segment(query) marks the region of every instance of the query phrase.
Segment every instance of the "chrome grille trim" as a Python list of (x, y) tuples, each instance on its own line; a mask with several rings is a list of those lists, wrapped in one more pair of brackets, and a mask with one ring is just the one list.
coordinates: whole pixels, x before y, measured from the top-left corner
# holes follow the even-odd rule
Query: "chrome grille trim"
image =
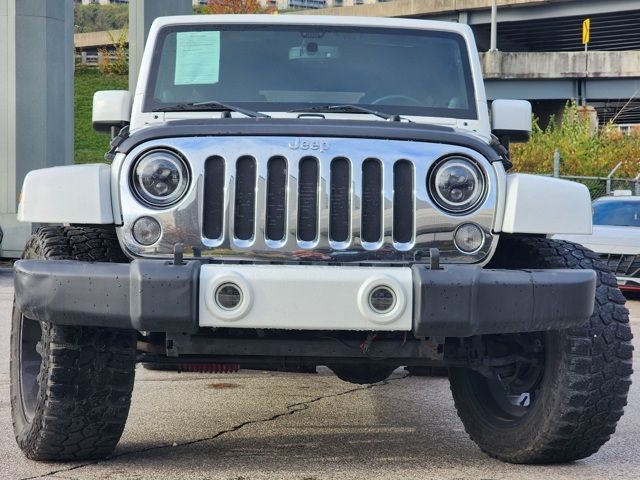
[[(406, 262), (428, 258), (428, 250), (432, 247), (440, 247), (443, 262), (468, 263), (481, 262), (495, 246), (495, 237), (490, 233), (496, 209), (496, 173), (486, 159), (473, 150), (451, 145), (391, 140), (332, 138), (316, 139), (331, 147), (324, 151), (294, 151), (289, 145), (301, 143), (297, 139), (286, 137), (186, 137), (150, 141), (137, 147), (121, 161), (119, 186), (123, 226), (117, 231), (131, 256), (170, 256), (174, 243), (183, 242), (188, 247), (200, 247), (205, 255), (227, 259), (290, 261), (311, 260), (345, 262)], [(189, 192), (179, 204), (166, 210), (156, 211), (144, 207), (132, 196), (126, 180), (133, 161), (142, 152), (161, 147), (172, 147), (189, 160), (194, 177)], [(442, 157), (456, 154), (472, 158), (484, 173), (488, 188), (484, 199), (473, 213), (455, 216), (444, 213), (432, 202), (427, 191), (426, 176), (433, 163)], [(381, 215), (382, 238), (376, 242), (363, 242), (360, 237), (362, 216), (362, 164), (371, 158), (380, 162), (382, 172)], [(299, 160), (313, 156), (319, 163), (317, 227), (317, 238), (311, 242), (298, 239)], [(205, 238), (203, 231), (204, 218), (203, 203), (205, 189), (204, 166), (207, 159), (218, 156), (224, 160), (223, 225), (222, 236), (215, 239)], [(243, 157), (253, 157), (256, 163), (256, 182), (254, 200), (254, 230), (251, 238), (244, 240), (235, 238), (236, 162)], [(346, 241), (337, 241), (330, 237), (331, 160), (346, 158), (351, 173), (349, 199), (349, 234)], [(413, 228), (411, 241), (395, 242), (393, 228), (393, 212), (394, 164), (402, 159), (411, 163), (414, 183), (411, 212)], [(285, 237), (279, 241), (268, 238), (266, 228), (268, 161), (276, 156), (284, 158), (287, 170), (285, 207)], [(487, 240), (482, 250), (474, 255), (462, 255), (453, 245), (453, 232), (457, 226), (466, 221), (471, 221), (483, 227)], [(136, 244), (131, 234), (132, 221), (143, 215), (154, 216), (163, 226), (163, 236), (157, 244), (147, 247)]]

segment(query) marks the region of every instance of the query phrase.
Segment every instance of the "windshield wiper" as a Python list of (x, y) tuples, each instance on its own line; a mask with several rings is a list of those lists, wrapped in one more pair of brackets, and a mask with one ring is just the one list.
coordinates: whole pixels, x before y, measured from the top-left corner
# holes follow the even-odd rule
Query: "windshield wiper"
[(343, 105), (324, 105), (292, 110), (287, 113), (306, 113), (304, 112), (313, 113), (360, 113), (369, 114), (390, 121), (399, 121), (404, 120), (411, 121), (406, 119), (405, 119), (396, 114), (389, 114), (356, 105), (345, 104)]
[(155, 109), (154, 112), (165, 112), (188, 111), (207, 111), (214, 112), (218, 111), (225, 112), (237, 112), (253, 118), (270, 118), (270, 116), (262, 113), (227, 104), (216, 101), (207, 101), (201, 102), (181, 103)]

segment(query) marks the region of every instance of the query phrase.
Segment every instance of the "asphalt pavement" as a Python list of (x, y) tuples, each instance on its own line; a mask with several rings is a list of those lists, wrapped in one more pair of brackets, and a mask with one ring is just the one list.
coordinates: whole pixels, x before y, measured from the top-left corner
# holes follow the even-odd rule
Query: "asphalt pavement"
[(442, 378), (407, 377), (401, 368), (386, 382), (370, 386), (357, 386), (342, 382), (324, 368), (316, 375), (244, 371), (234, 374), (181, 374), (138, 369), (132, 406), (125, 433), (113, 456), (107, 460), (78, 463), (40, 463), (27, 460), (15, 445), (11, 424), (9, 397), (9, 333), (12, 292), (10, 271), (0, 269), (0, 479), (21, 479), (200, 479), (250, 480), (257, 479), (439, 479), (472, 480), (525, 479), (640, 479), (640, 347), (640, 301), (629, 302), (636, 339), (634, 382), (626, 411), (613, 438), (596, 454), (585, 460), (562, 466), (523, 466), (509, 465), (487, 457), (468, 439), (454, 409), (447, 380)]

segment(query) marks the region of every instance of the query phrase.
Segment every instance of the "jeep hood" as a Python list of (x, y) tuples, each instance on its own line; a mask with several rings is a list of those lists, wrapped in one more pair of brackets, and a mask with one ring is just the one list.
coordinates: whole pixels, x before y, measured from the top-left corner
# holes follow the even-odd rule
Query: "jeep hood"
[(444, 126), (414, 123), (364, 120), (346, 120), (306, 118), (204, 118), (196, 119), (173, 120), (139, 129), (133, 132), (123, 131), (113, 140), (110, 156), (118, 152), (127, 154), (136, 146), (148, 141), (165, 138), (209, 136), (282, 136), (308, 138), (351, 138), (417, 141), (455, 145), (472, 149), (480, 153), (491, 162), (502, 161), (507, 169), (511, 167), (507, 151), (496, 141), (488, 141), (478, 135)]

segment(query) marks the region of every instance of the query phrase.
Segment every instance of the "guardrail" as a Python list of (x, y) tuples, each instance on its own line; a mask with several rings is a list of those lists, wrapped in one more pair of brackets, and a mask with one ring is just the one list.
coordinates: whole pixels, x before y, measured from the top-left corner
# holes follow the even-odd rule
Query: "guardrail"
[[(98, 52), (96, 53), (84, 51), (75, 53), (75, 60), (76, 64), (80, 64), (84, 66), (98, 66), (105, 54)], [(105, 55), (107, 59), (112, 61), (116, 59), (116, 53), (109, 53)]]

